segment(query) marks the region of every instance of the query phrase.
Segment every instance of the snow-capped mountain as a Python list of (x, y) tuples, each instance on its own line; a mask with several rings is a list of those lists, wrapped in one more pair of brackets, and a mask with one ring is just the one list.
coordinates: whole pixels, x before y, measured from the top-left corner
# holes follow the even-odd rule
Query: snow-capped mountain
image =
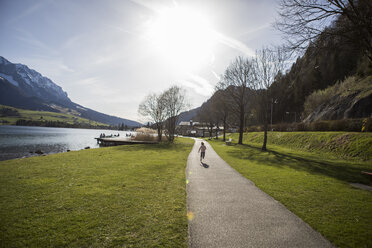
[(37, 97), (47, 101), (70, 101), (67, 95), (67, 93), (62, 90), (62, 88), (54, 83), (48, 78), (22, 64), (14, 64), (10, 62), (4, 58), (0, 56), (0, 77), (1, 77), (7, 80), (14, 86), (18, 88), (26, 95), (30, 97)]
[(141, 124), (137, 122), (113, 116), (106, 115), (82, 106), (73, 102), (69, 99), (67, 93), (63, 89), (48, 78), (43, 76), (38, 72), (22, 64), (15, 64), (0, 56), (0, 104), (26, 109), (35, 110), (40, 110), (67, 113), (79, 116), (96, 121), (113, 125), (116, 125), (124, 123), (129, 126), (140, 126)]

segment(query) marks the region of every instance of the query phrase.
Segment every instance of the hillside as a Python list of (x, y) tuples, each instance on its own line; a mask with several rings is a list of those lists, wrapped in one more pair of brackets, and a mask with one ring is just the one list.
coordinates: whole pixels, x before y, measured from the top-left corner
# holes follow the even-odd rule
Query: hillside
[(314, 92), (306, 99), (304, 107), (304, 116), (306, 117), (305, 122), (312, 122), (322, 120), (329, 120), (353, 118), (361, 118), (370, 116), (372, 112), (372, 76), (365, 77), (367, 78), (350, 77), (343, 81), (325, 89)]
[(298, 58), (287, 72), (279, 77), (273, 84), (270, 89), (274, 98), (276, 99), (276, 103), (274, 107), (273, 118), (273, 123), (282, 122), (290, 122), (291, 120), (285, 112), (295, 112), (299, 117), (304, 110), (305, 99), (315, 91), (325, 89), (343, 80), (347, 77), (352, 76), (357, 74), (363, 76), (371, 75), (370, 65), (367, 60), (362, 54), (360, 48), (353, 46), (345, 41), (341, 38), (329, 37), (322, 37), (317, 42), (308, 48), (303, 56)]
[[(329, 158), (339, 158), (364, 161), (372, 161), (372, 133), (341, 132), (268, 132), (268, 144), (271, 144), (292, 149), (301, 150), (315, 153), (320, 152), (329, 155)], [(244, 142), (262, 144), (263, 140), (263, 132), (249, 132), (244, 135)], [(236, 134), (232, 134), (233, 140), (237, 140)]]
[(11, 125), (29, 125), (46, 126), (69, 127), (94, 128), (108, 128), (110, 125), (106, 124), (79, 117), (69, 114), (60, 113), (45, 111), (37, 111), (21, 109), (2, 105), (0, 105), (0, 124)]
[(177, 124), (179, 124), (179, 123), (184, 121), (189, 122), (191, 120), (195, 120), (195, 119), (200, 108), (200, 107), (192, 109), (191, 110), (180, 113), (180, 115), (178, 117)]
[(79, 117), (111, 125), (118, 125), (123, 123), (128, 126), (141, 126), (142, 124), (138, 122), (114, 116), (107, 115), (85, 107), (71, 101), (68, 97), (68, 95), (63, 89), (48, 78), (43, 76), (38, 72), (29, 68), (25, 65), (12, 63), (4, 58), (0, 56), (0, 104), (24, 109), (42, 111), (47, 111), (70, 114)]

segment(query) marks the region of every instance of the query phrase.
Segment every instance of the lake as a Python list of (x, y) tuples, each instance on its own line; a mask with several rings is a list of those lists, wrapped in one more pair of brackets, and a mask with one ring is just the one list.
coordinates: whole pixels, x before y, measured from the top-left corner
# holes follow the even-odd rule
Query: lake
[(4, 160), (18, 158), (33, 156), (38, 155), (33, 152), (40, 150), (45, 154), (65, 152), (68, 150), (80, 150), (86, 147), (94, 148), (98, 148), (99, 146), (94, 138), (99, 137), (101, 133), (105, 133), (107, 135), (113, 134), (123, 136), (132, 132), (110, 130), (88, 129), (58, 128), (44, 127), (12, 126), (0, 125), (0, 160)]

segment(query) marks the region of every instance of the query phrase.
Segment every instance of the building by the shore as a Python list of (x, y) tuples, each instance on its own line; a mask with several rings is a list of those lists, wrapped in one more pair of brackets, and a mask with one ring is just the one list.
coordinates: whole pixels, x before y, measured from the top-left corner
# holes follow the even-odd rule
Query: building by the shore
[[(191, 119), (189, 122), (185, 121), (179, 123), (176, 128), (176, 133), (180, 135), (186, 136), (199, 137), (209, 137), (210, 135), (210, 127), (206, 124), (208, 123), (193, 122)], [(216, 136), (216, 132), (218, 133), (222, 131), (224, 127), (213, 126), (212, 129), (212, 137)]]

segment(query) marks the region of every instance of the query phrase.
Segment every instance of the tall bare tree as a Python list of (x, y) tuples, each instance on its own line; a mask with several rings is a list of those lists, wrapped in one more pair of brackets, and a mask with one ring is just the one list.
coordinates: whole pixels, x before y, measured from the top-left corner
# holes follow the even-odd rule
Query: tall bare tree
[[(209, 137), (212, 138), (213, 133), (213, 129), (216, 124), (216, 112), (215, 107), (213, 103), (214, 99), (212, 95), (212, 98), (207, 101), (208, 102), (203, 103), (199, 110), (197, 114), (197, 118), (199, 121), (203, 126), (203, 128), (206, 127), (209, 133)], [(204, 137), (204, 132), (203, 135)]]
[(228, 67), (225, 71), (222, 80), (218, 84), (216, 89), (225, 90), (227, 96), (226, 100), (230, 102), (229, 103), (232, 109), (233, 113), (237, 115), (239, 119), (239, 139), (238, 143), (242, 144), (243, 140), (244, 124), (246, 109), (248, 103), (248, 99), (249, 89), (253, 82), (253, 64), (251, 59), (241, 57), (237, 57)]
[(164, 98), (163, 94), (158, 95), (153, 93), (146, 96), (144, 100), (140, 103), (138, 110), (138, 111), (141, 115), (146, 117), (150, 117), (153, 122), (154, 122), (157, 129), (158, 135), (158, 139), (159, 143), (162, 139), (163, 123), (165, 121), (166, 117), (166, 102)]
[(172, 86), (162, 94), (162, 98), (165, 103), (165, 106), (166, 118), (165, 124), (167, 132), (165, 133), (167, 138), (169, 142), (174, 142), (175, 130), (178, 118), (178, 115), (188, 107), (188, 103), (186, 101), (185, 96), (185, 92), (181, 87), (177, 86)]
[(372, 63), (372, 0), (281, 0), (280, 4), (279, 17), (275, 24), (276, 28), (284, 33), (288, 43), (288, 48), (293, 49), (306, 49), (310, 43), (314, 43), (321, 35), (342, 37), (358, 46), (362, 47), (365, 54)]
[(214, 104), (215, 113), (216, 117), (222, 122), (223, 126), (223, 141), (226, 141), (226, 131), (228, 127), (228, 122), (231, 110), (230, 102), (228, 96), (227, 92), (221, 90), (217, 90), (219, 91), (216, 91), (213, 97), (214, 97), (213, 106)]
[(275, 80), (282, 71), (284, 67), (285, 58), (285, 54), (282, 48), (268, 49), (270, 48), (264, 48), (256, 52), (256, 55), (253, 61), (254, 75), (255, 79), (251, 85), (252, 88), (256, 94), (256, 98), (261, 106), (264, 124), (264, 140), (262, 148), (263, 151), (266, 151), (267, 137), (268, 122), (269, 120), (268, 115), (270, 100), (270, 87)]

